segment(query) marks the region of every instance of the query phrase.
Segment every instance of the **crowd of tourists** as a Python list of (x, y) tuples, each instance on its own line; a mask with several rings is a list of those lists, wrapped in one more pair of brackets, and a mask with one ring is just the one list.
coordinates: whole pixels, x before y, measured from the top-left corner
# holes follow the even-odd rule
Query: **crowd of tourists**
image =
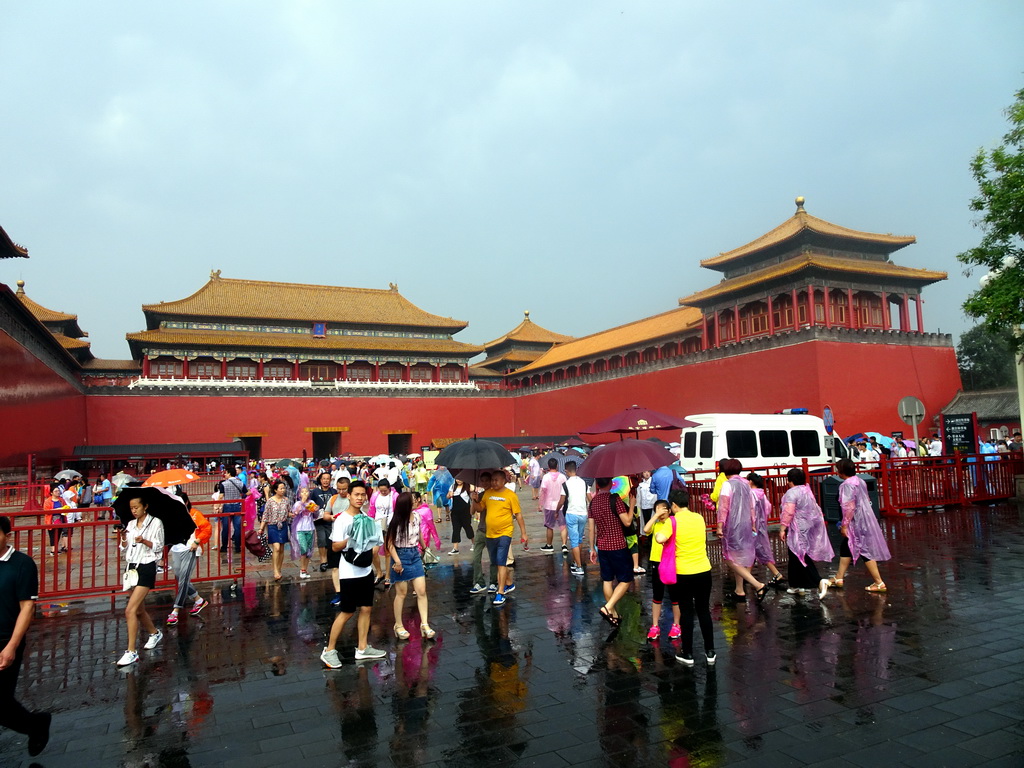
[[(169, 557), (179, 587), (165, 625), (176, 626), (184, 609), (194, 616), (209, 604), (190, 583), (191, 568), (203, 549), (242, 551), (243, 529), (254, 530), (270, 554), (273, 580), (281, 581), (286, 550), (298, 566), (300, 583), (310, 579), (313, 562), (333, 580), (331, 606), (337, 611), (319, 660), (330, 670), (343, 666), (337, 647), (347, 625), (355, 617), (355, 660), (381, 659), (387, 652), (370, 645), (371, 615), (379, 589), (391, 589), (395, 640), (407, 640), (414, 626), (426, 642), (438, 636), (429, 619), (429, 583), (425, 566), (438, 561), (442, 547), (437, 524), (451, 523), (451, 557), (463, 554), (460, 545), (471, 547), (472, 595), (485, 596), (500, 610), (516, 590), (513, 542), (517, 532), (524, 552), (530, 543), (518, 493), (522, 481), (531, 488), (546, 531), (541, 553), (554, 554), (557, 537), (571, 577), (583, 578), (594, 565), (602, 586), (601, 618), (614, 628), (623, 620), (616, 608), (637, 577), (649, 576), (652, 607), (648, 640), (656, 641), (667, 623), (669, 638), (679, 640), (675, 659), (684, 666), (694, 665), (694, 622), (699, 628), (704, 662), (717, 663), (711, 607), (712, 573), (705, 514), (711, 516), (730, 577), (727, 602), (763, 601), (770, 588), (826, 600), (830, 589), (843, 588), (851, 566), (861, 560), (871, 579), (865, 590), (880, 594), (887, 589), (878, 565), (891, 557), (856, 464), (848, 458), (838, 462), (840, 519), (839, 560), (835, 574), (823, 577), (818, 567), (835, 559), (823, 514), (802, 469), (790, 469), (781, 503), (779, 536), (789, 549), (787, 574), (776, 568), (768, 530), (771, 507), (761, 476), (744, 472), (739, 459), (721, 459), (713, 492), (696, 499), (676, 470), (667, 466), (632, 477), (582, 479), (575, 460), (549, 459), (544, 469), (535, 454), (518, 466), (453, 474), (443, 467), (428, 469), (422, 461), (336, 462), (308, 467), (300, 464), (224, 466), (214, 496), (220, 516), (219, 532), (192, 506), (183, 486), (174, 489), (189, 510), (196, 528), (187, 541), (171, 543)], [(0, 517), (0, 724), (30, 735), (30, 750), (41, 750), (48, 738), (49, 718), (25, 711), (14, 699), (14, 690), (37, 584), (36, 564), (9, 545), (10, 521)], [(144, 498), (130, 498), (131, 519), (119, 532), (124, 561), (133, 573), (125, 612), (128, 648), (116, 663), (123, 668), (137, 662), (140, 627), (144, 635), (143, 650), (155, 650), (164, 636), (144, 606), (167, 545), (161, 520), (149, 512)], [(55, 483), (49, 512), (80, 509), (83, 482)], [(94, 504), (106, 503), (122, 489), (103, 475), (89, 486)], [(57, 527), (49, 543), (56, 553), (68, 547), (68, 534)], [(404, 620), (411, 590), (419, 622)]]

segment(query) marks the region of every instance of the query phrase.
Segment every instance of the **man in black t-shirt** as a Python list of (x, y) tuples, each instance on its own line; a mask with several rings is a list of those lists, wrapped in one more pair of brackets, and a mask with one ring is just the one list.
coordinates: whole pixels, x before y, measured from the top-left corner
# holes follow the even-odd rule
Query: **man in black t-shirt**
[(9, 539), (11, 520), (5, 516), (0, 516), (0, 726), (29, 736), (28, 751), (31, 756), (38, 755), (45, 747), (49, 737), (51, 715), (45, 712), (31, 713), (16, 700), (14, 695), (24, 653), (26, 634), (33, 617), (38, 590), (38, 572), (35, 563), (29, 556), (15, 550)]

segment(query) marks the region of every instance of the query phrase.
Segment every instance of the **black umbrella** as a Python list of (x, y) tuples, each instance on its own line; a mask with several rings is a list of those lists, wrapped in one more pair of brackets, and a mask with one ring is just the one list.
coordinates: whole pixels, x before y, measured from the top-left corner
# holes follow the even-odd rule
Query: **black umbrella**
[(549, 466), (548, 463), (549, 459), (555, 459), (557, 463), (557, 470), (564, 473), (565, 469), (565, 463), (568, 461), (577, 461), (579, 457), (575, 454), (567, 455), (556, 451), (552, 451), (542, 457), (538, 460), (543, 471), (547, 471)]
[(290, 459), (282, 459), (278, 461), (272, 466), (279, 469), (289, 467), (294, 467), (298, 469), (302, 467), (302, 464), (294, 460)]
[(474, 438), (455, 442), (444, 448), (435, 458), (435, 465), (458, 469), (489, 469), (505, 467), (516, 463), (515, 458), (500, 444), (492, 441)]
[(112, 506), (122, 524), (126, 526), (134, 518), (130, 510), (129, 501), (134, 498), (141, 498), (146, 505), (148, 513), (163, 522), (165, 545), (185, 544), (196, 527), (183, 500), (171, 491), (156, 487), (144, 487), (130, 486), (122, 489)]

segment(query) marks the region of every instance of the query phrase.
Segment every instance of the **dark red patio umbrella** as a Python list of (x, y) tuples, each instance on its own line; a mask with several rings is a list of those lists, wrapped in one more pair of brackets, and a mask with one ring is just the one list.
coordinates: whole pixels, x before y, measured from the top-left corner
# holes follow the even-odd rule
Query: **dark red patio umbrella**
[(673, 417), (636, 405), (634, 405), (622, 411), (579, 431), (581, 434), (628, 433), (633, 433), (637, 435), (641, 431), (695, 427), (700, 424), (680, 417)]
[(676, 456), (664, 448), (651, 442), (637, 440), (610, 443), (595, 449), (585, 461), (578, 467), (577, 474), (585, 478), (614, 477), (622, 475), (632, 475), (674, 464), (677, 460)]
[(573, 436), (559, 444), (568, 447), (588, 447), (589, 444), (583, 441), (576, 436)]

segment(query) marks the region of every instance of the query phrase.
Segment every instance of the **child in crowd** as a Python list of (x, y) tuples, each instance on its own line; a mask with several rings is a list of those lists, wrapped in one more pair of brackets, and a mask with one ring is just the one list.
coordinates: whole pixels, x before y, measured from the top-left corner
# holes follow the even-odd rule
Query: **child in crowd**
[(422, 552), (426, 552), (430, 548), (431, 540), (434, 542), (439, 554), (441, 543), (440, 537), (435, 525), (433, 514), (429, 505), (425, 502), (422, 494), (418, 492), (412, 492), (414, 512), (419, 516), (421, 533), (419, 544)]
[[(644, 526), (643, 535), (650, 537), (651, 547), (649, 562), (651, 575), (653, 596), (652, 609), (652, 625), (647, 635), (648, 640), (655, 640), (659, 638), (661, 613), (666, 587), (661, 578), (659, 569), (663, 554), (664, 543), (659, 541), (652, 533), (662, 533), (671, 538), (673, 531), (671, 518), (672, 512), (668, 500), (657, 500), (654, 505), (652, 514)], [(681, 637), (680, 618), (680, 610), (677, 600), (671, 599), (673, 623), (668, 636), (673, 639)]]

